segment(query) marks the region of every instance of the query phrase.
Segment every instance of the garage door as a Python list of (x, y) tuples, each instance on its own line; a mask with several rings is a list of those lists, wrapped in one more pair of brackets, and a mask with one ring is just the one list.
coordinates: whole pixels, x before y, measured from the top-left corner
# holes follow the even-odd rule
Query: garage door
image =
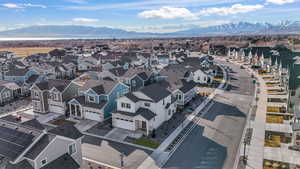
[(49, 111), (55, 113), (65, 114), (65, 112), (64, 107), (63, 107), (56, 105), (50, 105), (49, 107)]
[(135, 130), (134, 122), (130, 120), (125, 119), (115, 118), (114, 121), (114, 127), (121, 128), (129, 130)]
[(84, 112), (86, 113), (85, 116), (85, 118), (90, 120), (99, 121), (99, 122), (103, 121), (103, 116), (102, 118), (101, 114), (94, 112), (88, 111)]

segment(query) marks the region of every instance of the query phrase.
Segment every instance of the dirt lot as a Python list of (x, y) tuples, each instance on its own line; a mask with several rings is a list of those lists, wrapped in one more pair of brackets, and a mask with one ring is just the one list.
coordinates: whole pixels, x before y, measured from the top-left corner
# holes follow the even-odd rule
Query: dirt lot
[(8, 51), (16, 53), (14, 54), (16, 55), (23, 58), (28, 56), (29, 55), (37, 53), (47, 53), (52, 50), (56, 48), (50, 47), (21, 47), (19, 48), (0, 48), (0, 51)]

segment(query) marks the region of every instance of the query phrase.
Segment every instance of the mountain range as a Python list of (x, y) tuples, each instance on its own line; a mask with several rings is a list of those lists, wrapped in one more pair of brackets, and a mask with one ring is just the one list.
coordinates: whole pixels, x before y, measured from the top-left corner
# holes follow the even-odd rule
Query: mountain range
[(216, 26), (204, 27), (199, 27), (177, 32), (167, 33), (158, 33), (140, 32), (128, 31), (124, 30), (105, 27), (97, 27), (83, 26), (67, 25), (63, 26), (53, 25), (33, 26), (11, 30), (4, 31), (0, 32), (0, 38), (26, 38), (30, 37), (35, 38), (85, 38), (93, 39), (116, 38), (138, 38), (161, 37), (185, 37), (202, 36), (235, 35), (250, 35), (273, 34), (300, 34), (300, 21), (284, 21), (279, 24), (261, 23), (252, 23), (244, 22), (225, 24)]

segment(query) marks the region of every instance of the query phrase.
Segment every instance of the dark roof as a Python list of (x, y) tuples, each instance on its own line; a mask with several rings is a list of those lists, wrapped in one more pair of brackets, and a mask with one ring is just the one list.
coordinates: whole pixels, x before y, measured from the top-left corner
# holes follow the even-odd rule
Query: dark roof
[(62, 92), (71, 82), (72, 81), (66, 80), (56, 80), (52, 79), (50, 80), (41, 82), (36, 84), (37, 87), (41, 90), (50, 90), (54, 87), (60, 91)]
[(32, 119), (32, 120), (27, 121), (23, 123), (21, 123), (25, 126), (31, 127), (39, 130), (44, 130), (45, 129), (43, 125), (36, 119)]
[(140, 115), (146, 119), (146, 120), (150, 120), (157, 115), (150, 110), (145, 108), (139, 108), (135, 113), (120, 111), (115, 112), (115, 113), (120, 114), (127, 116), (135, 117), (136, 116)]
[(65, 154), (55, 160), (51, 162), (45, 166), (40, 169), (79, 169), (80, 167), (76, 161), (68, 154)]
[(140, 115), (145, 118), (145, 119), (150, 120), (156, 116), (157, 115), (150, 110), (145, 108), (139, 108), (136, 113), (139, 115)]
[(8, 163), (5, 169), (34, 169), (27, 160), (22, 160), (22, 161), (16, 164), (14, 164)]
[(5, 73), (6, 76), (25, 76), (26, 74), (29, 70), (27, 69), (22, 69), (14, 68), (10, 68), (8, 72)]
[(144, 72), (142, 72), (137, 75), (140, 77), (145, 81), (149, 79), (148, 75)]
[(132, 101), (136, 103), (136, 101), (137, 103), (140, 99), (130, 92), (128, 93), (127, 93), (123, 96), (125, 96)]
[(98, 95), (105, 94), (105, 91), (103, 86), (101, 85), (99, 85), (94, 87), (93, 86), (92, 90), (95, 91)]
[(150, 98), (155, 102), (159, 102), (161, 100), (165, 98), (171, 94), (172, 93), (165, 88), (157, 84), (153, 84), (148, 86), (147, 86), (141, 89), (140, 92), (141, 92)]
[(184, 82), (183, 85), (179, 90), (183, 92), (184, 93), (188, 92), (189, 91), (195, 87), (196, 85), (196, 83), (192, 81), (190, 82)]
[(25, 158), (26, 157), (33, 160), (36, 159), (36, 158), (49, 144), (55, 137), (55, 135), (47, 134), (46, 134), (42, 136), (42, 139), (41, 137), (39, 141), (38, 139), (38, 143), (37, 141), (34, 146), (30, 148), (30, 150), (25, 154)]
[(124, 74), (128, 71), (122, 68), (124, 67), (119, 67), (111, 69), (109, 71), (116, 76), (120, 77), (124, 75)]
[(83, 135), (74, 125), (68, 124), (64, 124), (66, 125), (59, 126), (53, 129), (49, 130), (49, 134), (50, 133), (61, 136), (73, 139), (77, 139), (83, 136)]
[(15, 160), (33, 141), (34, 139), (34, 135), (20, 131), (10, 128), (2, 126), (0, 126), (0, 155), (1, 155), (7, 158), (11, 161)]
[(30, 84), (35, 82), (39, 77), (39, 75), (35, 74), (33, 75), (32, 75), (26, 80), (27, 81), (25, 82)]

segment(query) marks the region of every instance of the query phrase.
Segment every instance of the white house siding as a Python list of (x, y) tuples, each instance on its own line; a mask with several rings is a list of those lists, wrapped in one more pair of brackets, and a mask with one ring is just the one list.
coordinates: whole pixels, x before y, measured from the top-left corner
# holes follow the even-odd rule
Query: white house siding
[(194, 72), (194, 77), (193, 78), (194, 82), (202, 84), (206, 84), (208, 79), (208, 75), (201, 71), (202, 70), (198, 70)]
[[(122, 97), (118, 99), (117, 104), (117, 110), (120, 111), (135, 113), (136, 112), (138, 107), (139, 107), (138, 104), (140, 103), (135, 103), (130, 100), (126, 97)], [(130, 109), (125, 107), (125, 108), (122, 107), (122, 103), (129, 104), (131, 105)]]
[(80, 144), (74, 140), (61, 138), (60, 136), (56, 136), (55, 140), (49, 144), (45, 150), (41, 152), (35, 160), (36, 164), (36, 167), (34, 168), (41, 168), (41, 161), (45, 159), (46, 157), (47, 161), (47, 164), (68, 152), (68, 145), (70, 145), (72, 143), (76, 143), (76, 153), (72, 155), (72, 157), (80, 162), (82, 161), (80, 160), (81, 154), (81, 144)]
[(104, 119), (104, 115), (102, 110), (89, 108), (85, 107), (84, 110), (84, 115), (85, 119), (86, 119), (102, 122)]
[(66, 106), (64, 102), (57, 102), (50, 100), (49, 101), (49, 112), (52, 112), (61, 114), (65, 114)]

